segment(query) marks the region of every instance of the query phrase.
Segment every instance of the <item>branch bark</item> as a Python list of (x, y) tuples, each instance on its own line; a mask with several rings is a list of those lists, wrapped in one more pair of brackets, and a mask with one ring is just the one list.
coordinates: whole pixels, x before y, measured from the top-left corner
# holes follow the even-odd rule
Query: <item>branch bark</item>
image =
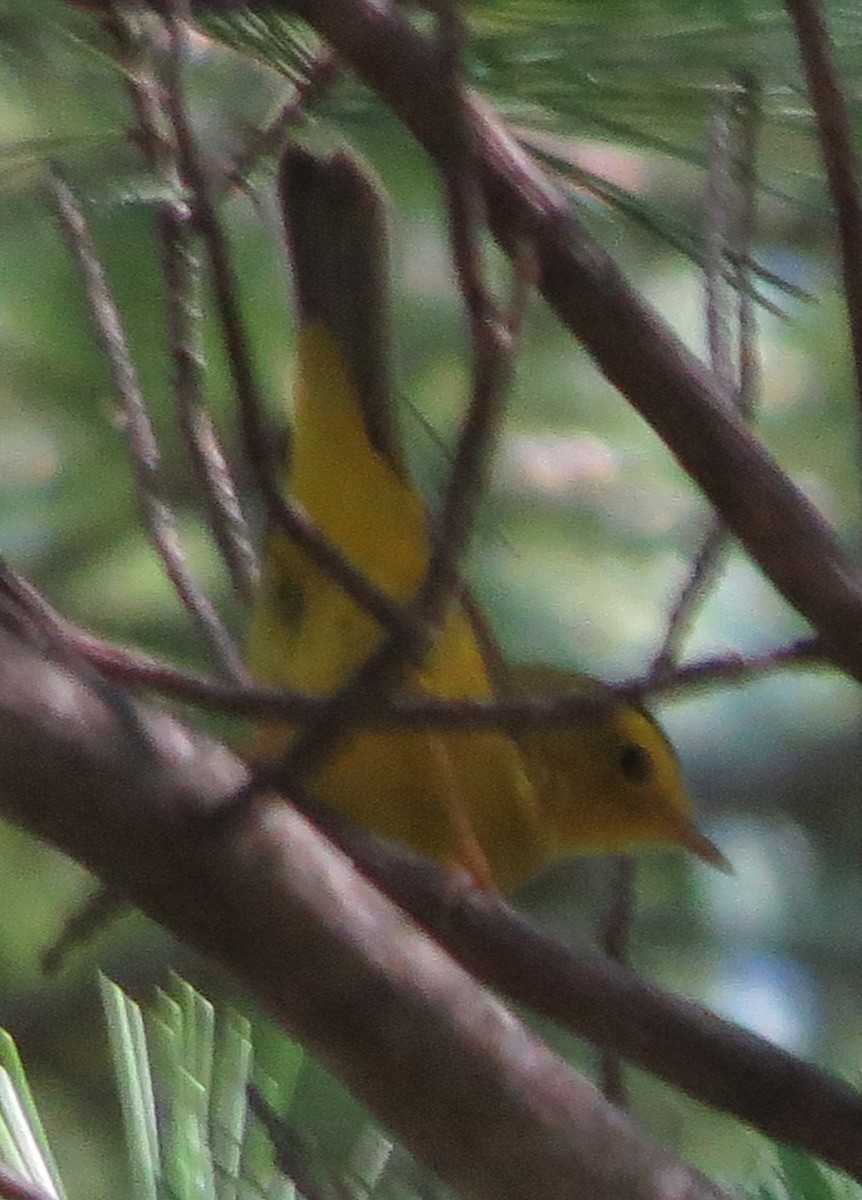
[(379, 893), (305, 819), (277, 796), (264, 796), (234, 825), (207, 822), (207, 816), (244, 781), (245, 769), (226, 749), (186, 730), (170, 717), (138, 704), (90, 670), (51, 660), (3, 629), (0, 633), (0, 804), (5, 816), (70, 853), (175, 934), (217, 957), (248, 985), (279, 1021), (326, 1063), (410, 1150), (465, 1196), (481, 1200), (550, 1200), (577, 1193), (601, 1200), (719, 1200), (726, 1194), (650, 1140), (565, 1064)]
[(498, 898), (475, 890), (455, 897), (438, 867), (353, 828), (347, 829), (336, 813), (317, 813), (314, 818), (337, 845), (346, 850), (359, 869), (462, 963), (471, 973), (505, 997), (587, 1040), (604, 1052), (623, 1058), (704, 1103), (741, 1119), (767, 1135), (819, 1157), (862, 1181), (862, 1096), (855, 1088), (757, 1035), (726, 1022), (703, 1007), (667, 993), (625, 967), (590, 949), (562, 944), (546, 936)]
[[(245, 779), (245, 769), (230, 752), (137, 702), (88, 667), (62, 667), (0, 630), (0, 812), (66, 851), (175, 934), (210, 953), (242, 979), (289, 1030), (321, 1057), (410, 1149), (468, 1196), (553, 1196), (563, 1168), (591, 1196), (664, 1197), (659, 1180), (669, 1161), (495, 1001), (386, 902), (313, 827), (281, 799), (264, 796), (237, 826), (213, 816)], [(650, 1071), (693, 1096), (862, 1178), (862, 1099), (854, 1089), (763, 1040), (662, 991), (595, 953), (564, 949), (492, 898), (472, 895), (457, 904), (434, 866), (361, 836), (339, 836), (363, 869), (472, 973), (524, 1005)], [(697, 1175), (678, 1165), (688, 1197), (713, 1196)], [(526, 1160), (549, 1153), (546, 1168)]]

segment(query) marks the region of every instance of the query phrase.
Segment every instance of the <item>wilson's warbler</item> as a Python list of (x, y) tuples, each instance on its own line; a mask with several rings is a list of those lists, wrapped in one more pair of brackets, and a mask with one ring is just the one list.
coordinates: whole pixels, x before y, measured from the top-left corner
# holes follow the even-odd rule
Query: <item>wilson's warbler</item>
[[(529, 732), (516, 739), (498, 732), (357, 732), (344, 742), (311, 781), (315, 794), (360, 824), (441, 862), (463, 865), (479, 884), (509, 891), (552, 859), (588, 851), (620, 851), (654, 843), (675, 843), (720, 866), (723, 856), (690, 824), (689, 805), (673, 750), (653, 718), (633, 707), (617, 706), (571, 729)], [(321, 158), (291, 147), (282, 166), (280, 185), (300, 319), (288, 488), (317, 526), (381, 591), (406, 604), (416, 594), (429, 554), (426, 511), (405, 473), (393, 432), (386, 373), (385, 242), (380, 194), (365, 172), (344, 155)], [(263, 684), (328, 695), (349, 679), (385, 636), (379, 625), (280, 531), (272, 531), (265, 545), (263, 577), (249, 633), (248, 660), (252, 676)], [(422, 664), (405, 679), (406, 690), (443, 698), (494, 696), (487, 651), (470, 608), (455, 602)], [(511, 673), (510, 688), (540, 692), (573, 687), (572, 676), (546, 668)], [(268, 761), (287, 749), (293, 730), (282, 723), (258, 728), (253, 756)]]

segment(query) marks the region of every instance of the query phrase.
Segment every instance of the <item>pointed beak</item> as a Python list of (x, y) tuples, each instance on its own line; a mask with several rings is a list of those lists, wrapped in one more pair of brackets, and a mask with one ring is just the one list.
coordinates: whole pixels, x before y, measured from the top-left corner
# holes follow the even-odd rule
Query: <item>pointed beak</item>
[(703, 861), (715, 867), (727, 875), (735, 874), (733, 866), (715, 844), (697, 830), (695, 826), (683, 820), (678, 826), (675, 824), (671, 835), (673, 842), (691, 853)]

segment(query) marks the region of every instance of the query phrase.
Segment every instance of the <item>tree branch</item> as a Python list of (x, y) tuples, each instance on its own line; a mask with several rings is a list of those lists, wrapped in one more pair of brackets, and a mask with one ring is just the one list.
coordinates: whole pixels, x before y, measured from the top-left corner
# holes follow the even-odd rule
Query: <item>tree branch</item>
[[(817, 639), (805, 638), (750, 656), (728, 653), (692, 661), (683, 666), (663, 669), (604, 686), (603, 693), (587, 694), (578, 691), (530, 697), (503, 697), (492, 701), (414, 697), (370, 699), (363, 712), (355, 715), (356, 728), (483, 729), (564, 728), (595, 713), (597, 706), (615, 701), (642, 703), (646, 698), (677, 693), (687, 688), (734, 684), (794, 666), (819, 667), (827, 658)], [(225, 715), (258, 719), (282, 719), (303, 722), (313, 721), (325, 712), (331, 699), (292, 690), (233, 685), (191, 673), (140, 651), (131, 650), (100, 638), (61, 615), (33, 585), (18, 575), (0, 557), (0, 603), (12, 605), (49, 638), (114, 681), (132, 689), (148, 690)]]
[[(548, 1051), (403, 922), (294, 809), (275, 796), (262, 797), (235, 823), (219, 819), (224, 800), (246, 781), (246, 771), (228, 751), (135, 701), (65, 650), (66, 668), (41, 656), (0, 628), (0, 812), (70, 854), (179, 937), (211, 953), (242, 979), (291, 1032), (327, 1063), (411, 1150), (471, 1196), (557, 1195), (553, 1190), (518, 1191), (519, 1169), (501, 1160), (478, 1185), (460, 1156), (493, 1111), (496, 1145), (536, 1146), (540, 1126), (550, 1139), (550, 1171), (567, 1155), (585, 1154), (596, 1171), (596, 1151), (583, 1140), (606, 1135), (621, 1117), (600, 1103), (590, 1084), (566, 1073)], [(360, 863), (362, 872), (426, 928), (474, 975), (529, 1008), (713, 1105), (862, 1179), (862, 1100), (852, 1088), (789, 1054), (644, 981), (594, 952), (570, 950), (543, 936), (496, 898), (473, 892), (457, 902), (436, 866), (317, 813), (316, 822)], [(566, 1165), (587, 1195), (662, 1195), (660, 1191), (606, 1193), (575, 1161)], [(643, 1165), (645, 1152), (623, 1122), (621, 1155)]]
[(208, 825), (204, 819), (244, 782), (245, 769), (225, 748), (189, 732), (171, 718), (138, 704), (88, 670), (51, 660), (4, 629), (0, 633), (0, 799), (5, 816), (67, 851), (175, 934), (217, 957), (248, 985), (274, 1016), (328, 1066), (409, 1149), (463, 1195), (478, 1200), (556, 1200), (562, 1194), (583, 1194), (597, 1200), (721, 1200), (725, 1193), (649, 1140), (607, 1102), (389, 903), (297, 812), (276, 795), (263, 796), (233, 825)]

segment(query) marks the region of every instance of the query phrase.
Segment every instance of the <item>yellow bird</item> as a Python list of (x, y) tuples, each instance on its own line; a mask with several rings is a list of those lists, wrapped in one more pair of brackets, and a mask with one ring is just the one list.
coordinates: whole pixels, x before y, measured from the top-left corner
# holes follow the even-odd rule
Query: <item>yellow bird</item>
[[(617, 852), (652, 844), (676, 844), (721, 867), (725, 859), (691, 824), (690, 808), (674, 752), (656, 722), (641, 709), (618, 705), (568, 729), (534, 730), (517, 737), (486, 731), (357, 731), (339, 746), (310, 782), (315, 795), (361, 825), (443, 863), (463, 866), (479, 884), (509, 892), (550, 861), (585, 852)], [(343, 153), (323, 158), (294, 147), (284, 156), (280, 184), (300, 322), (289, 471), (284, 487), (332, 543), (382, 592), (405, 605), (414, 597), (426, 570), (429, 553), (427, 514), (405, 471), (393, 429), (387, 368), (388, 343), (385, 232), (380, 193), (365, 172)], [(348, 680), (386, 636), (378, 623), (281, 531), (273, 530), (266, 539), (262, 580), (249, 631), (248, 662), (251, 675), (262, 684), (330, 695)], [(404, 691), (440, 698), (494, 698), (501, 678), (471, 608), (452, 602), (425, 660), (405, 680)], [(592, 685), (550, 667), (511, 672), (509, 687), (538, 694)], [(265, 762), (284, 754), (295, 731), (285, 723), (266, 723), (257, 730), (252, 757)]]

